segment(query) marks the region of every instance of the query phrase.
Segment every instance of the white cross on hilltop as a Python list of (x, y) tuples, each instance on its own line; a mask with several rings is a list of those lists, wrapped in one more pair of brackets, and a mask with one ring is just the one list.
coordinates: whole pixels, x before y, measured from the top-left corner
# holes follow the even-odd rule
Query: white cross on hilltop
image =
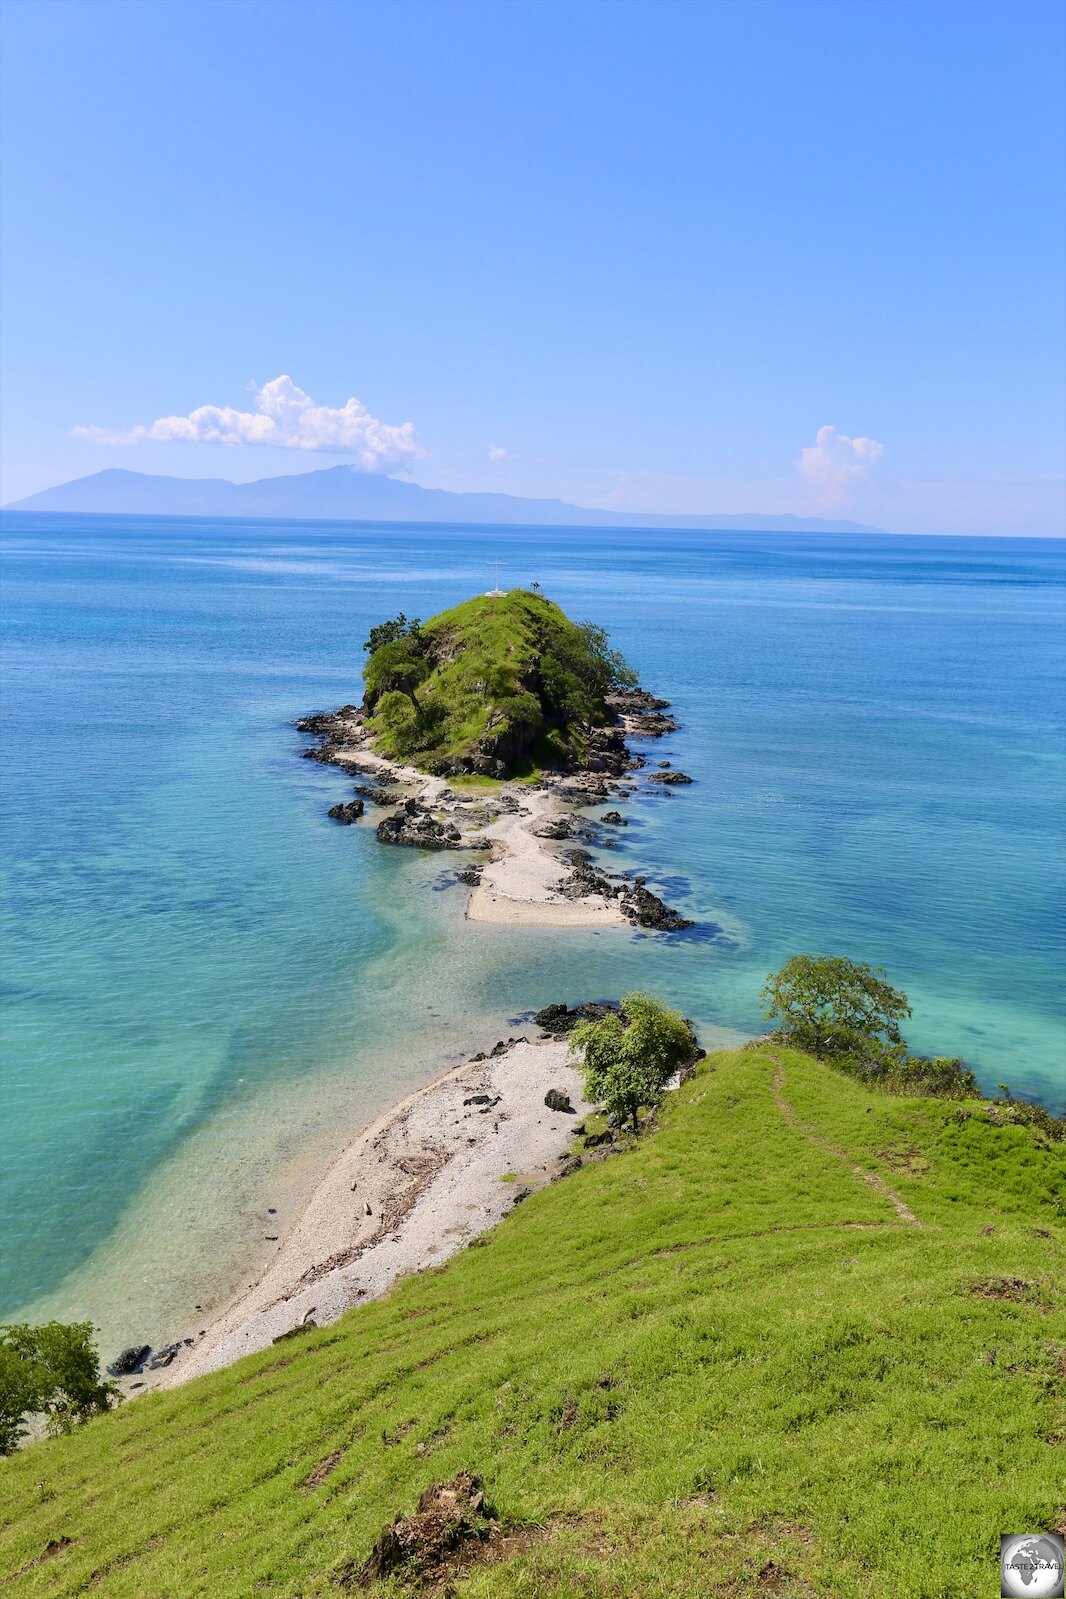
[(494, 588), (486, 592), (486, 597), (504, 597), (506, 591), (502, 590), (499, 583), (500, 563), (499, 557), (497, 555), (495, 562), (496, 583)]

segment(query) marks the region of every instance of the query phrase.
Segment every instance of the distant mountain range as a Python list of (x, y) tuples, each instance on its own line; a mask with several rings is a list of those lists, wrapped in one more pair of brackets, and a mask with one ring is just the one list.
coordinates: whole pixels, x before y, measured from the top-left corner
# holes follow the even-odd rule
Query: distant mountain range
[(881, 531), (849, 521), (762, 515), (671, 515), (619, 512), (571, 505), (556, 499), (530, 499), (498, 493), (465, 493), (426, 488), (404, 480), (360, 472), (341, 464), (333, 468), (237, 484), (221, 479), (185, 479), (110, 469), (37, 493), (13, 504), (8, 509), (54, 512), (329, 520), (684, 528), (754, 531), (861, 533)]

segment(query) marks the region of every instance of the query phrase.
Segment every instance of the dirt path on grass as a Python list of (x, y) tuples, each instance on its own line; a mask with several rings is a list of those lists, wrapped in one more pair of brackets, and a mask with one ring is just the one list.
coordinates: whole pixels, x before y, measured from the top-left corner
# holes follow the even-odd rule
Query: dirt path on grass
[(784, 1083), (785, 1067), (783, 1061), (770, 1050), (765, 1052), (775, 1067), (770, 1086), (775, 1103), (784, 1120), (799, 1131), (816, 1147), (822, 1151), (846, 1162), (854, 1175), (888, 1200), (902, 1221), (911, 1226), (920, 1228), (922, 1224), (904, 1200), (887, 1185), (878, 1173), (867, 1171), (853, 1161), (847, 1151), (801, 1120), (784, 1096)]

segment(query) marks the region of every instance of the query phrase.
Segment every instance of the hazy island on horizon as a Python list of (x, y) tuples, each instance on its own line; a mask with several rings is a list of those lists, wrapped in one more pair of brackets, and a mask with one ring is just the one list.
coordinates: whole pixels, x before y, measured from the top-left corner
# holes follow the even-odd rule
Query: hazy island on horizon
[(868, 534), (886, 530), (852, 521), (755, 513), (717, 515), (622, 512), (570, 504), (558, 499), (528, 498), (501, 493), (430, 489), (409, 481), (340, 465), (330, 468), (239, 483), (223, 479), (180, 478), (112, 468), (41, 491), (3, 507), (8, 510), (110, 514), (252, 517), (279, 517), (288, 519), (468, 523), (698, 529), (730, 531)]

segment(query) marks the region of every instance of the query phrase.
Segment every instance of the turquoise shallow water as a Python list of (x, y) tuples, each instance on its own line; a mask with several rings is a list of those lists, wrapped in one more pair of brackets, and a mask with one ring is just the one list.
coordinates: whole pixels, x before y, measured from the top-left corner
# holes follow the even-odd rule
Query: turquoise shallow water
[[(111, 1334), (158, 1338), (192, 1307), (218, 1296), (278, 1228), (308, 1171), (346, 1131), (530, 1006), (649, 986), (677, 1001), (706, 1028), (754, 1031), (762, 976), (795, 950), (824, 949), (882, 962), (914, 1002), (913, 1047), (967, 1056), (982, 1078), (1059, 1104), (1066, 1096), (1066, 853), (1062, 837), (1066, 779), (1066, 545), (1059, 542), (222, 522), (4, 514), (4, 1113), (0, 1314), (89, 1314)], [(489, 584), (497, 551), (512, 583), (536, 580), (572, 613), (604, 622), (652, 688), (674, 701), (684, 729), (655, 751), (697, 777), (691, 790), (636, 799), (621, 851), (702, 925), (677, 938), (485, 929), (464, 925), (462, 890), (442, 886), (448, 860), (382, 849), (368, 831), (335, 827), (324, 810), (348, 791), (342, 776), (298, 759), (294, 716), (357, 697), (366, 627), (400, 608), (425, 616)]]

